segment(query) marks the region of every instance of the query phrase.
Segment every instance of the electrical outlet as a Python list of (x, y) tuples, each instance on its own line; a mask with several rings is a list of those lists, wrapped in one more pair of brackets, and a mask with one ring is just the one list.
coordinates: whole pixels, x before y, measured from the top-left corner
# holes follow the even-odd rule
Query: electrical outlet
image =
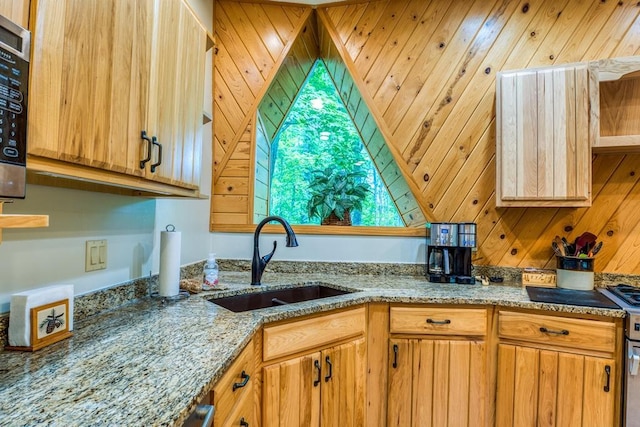
[(107, 265), (107, 239), (103, 240), (92, 240), (86, 241), (85, 268), (86, 272), (98, 270), (102, 269), (106, 269)]

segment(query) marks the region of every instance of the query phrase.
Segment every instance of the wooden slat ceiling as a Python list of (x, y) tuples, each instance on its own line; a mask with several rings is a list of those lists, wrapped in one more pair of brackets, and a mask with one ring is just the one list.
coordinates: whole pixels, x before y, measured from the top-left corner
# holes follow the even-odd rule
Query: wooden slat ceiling
[[(550, 242), (556, 234), (571, 240), (584, 231), (592, 231), (605, 245), (596, 259), (596, 271), (636, 274), (640, 268), (640, 172), (640, 154), (599, 154), (593, 156), (592, 189), (593, 205), (588, 208), (495, 208), (495, 75), (497, 71), (635, 55), (640, 55), (640, 5), (636, 2), (565, 0), (381, 0), (317, 8), (318, 17), (334, 40), (339, 53), (403, 173), (428, 219), (438, 221), (473, 221), (477, 223), (479, 248), (473, 263), (525, 267), (555, 267)], [(228, 129), (244, 129), (261, 88), (250, 85), (245, 75), (262, 63), (252, 56), (253, 67), (236, 66), (250, 55), (246, 46), (242, 53), (225, 51), (215, 57), (215, 158), (219, 166), (237, 136)], [(281, 6), (221, 1), (216, 3), (216, 42), (221, 43), (221, 29), (253, 23), (252, 30), (263, 42), (277, 33), (285, 55), (295, 27), (302, 28), (308, 10), (302, 7)], [(251, 13), (264, 12), (265, 7), (278, 8), (280, 16), (287, 16), (287, 24), (278, 32), (279, 25), (268, 19), (272, 29), (255, 29), (264, 19)], [(244, 31), (239, 31), (242, 46), (256, 44), (258, 39), (244, 38)], [(245, 21), (230, 12), (232, 7), (245, 13)], [(224, 76), (225, 89), (218, 88), (219, 76)], [(223, 72), (223, 68), (235, 66), (236, 73)], [(225, 122), (218, 126), (217, 116), (221, 115)]]

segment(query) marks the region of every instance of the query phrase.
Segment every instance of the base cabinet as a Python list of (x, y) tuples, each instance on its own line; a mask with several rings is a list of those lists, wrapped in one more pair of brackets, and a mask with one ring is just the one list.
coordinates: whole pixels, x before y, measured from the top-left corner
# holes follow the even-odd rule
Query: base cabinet
[(488, 313), (485, 308), (466, 308), (434, 306), (403, 306), (390, 306), (388, 362), (387, 403), (387, 426), (412, 426), (419, 427), (442, 426), (487, 426), (488, 379), (487, 348), (485, 337), (487, 333)]
[(213, 427), (223, 427), (242, 426), (241, 421), (252, 426), (256, 425), (257, 414), (254, 389), (255, 375), (255, 354), (253, 341), (251, 341), (216, 385), (213, 390), (213, 401), (215, 408), (213, 423)]
[(611, 319), (590, 319), (501, 310), (498, 316), (498, 332), (500, 340), (497, 359), (496, 426), (577, 426), (619, 426), (619, 401), (616, 397), (620, 392), (620, 347), (622, 327)]
[(413, 427), (447, 426), (539, 426), (618, 427), (620, 423), (620, 402), (623, 319), (595, 316), (586, 316), (504, 308), (425, 304), (378, 304), (334, 311), (265, 325), (260, 336), (245, 349), (214, 388), (215, 426), (306, 427), (364, 426)]
[(433, 340), (427, 339), (391, 339), (389, 347), (388, 413), (386, 426), (413, 426), (417, 427), (440, 426), (476, 426), (485, 425), (486, 401), (486, 344), (482, 341)]
[(364, 337), (351, 342), (267, 366), (263, 370), (263, 404), (262, 411), (264, 427), (306, 426), (363, 426), (366, 377), (366, 347)]
[(616, 360), (514, 345), (500, 344), (498, 354), (497, 410), (496, 425), (500, 427), (505, 426), (611, 426), (616, 425), (615, 405), (616, 375)]

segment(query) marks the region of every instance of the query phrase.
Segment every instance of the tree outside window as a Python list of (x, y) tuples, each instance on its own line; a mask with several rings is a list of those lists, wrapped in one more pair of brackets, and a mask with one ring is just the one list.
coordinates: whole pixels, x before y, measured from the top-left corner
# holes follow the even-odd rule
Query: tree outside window
[(352, 225), (371, 226), (404, 226), (403, 222), (350, 117), (346, 110), (322, 61), (318, 61), (294, 103), (271, 147), (270, 214), (286, 217), (293, 224), (320, 224), (318, 217), (310, 218), (307, 207), (311, 194), (308, 186), (319, 172), (328, 168), (348, 174), (362, 175), (358, 179), (370, 189), (363, 202), (360, 210), (352, 210), (350, 215)]

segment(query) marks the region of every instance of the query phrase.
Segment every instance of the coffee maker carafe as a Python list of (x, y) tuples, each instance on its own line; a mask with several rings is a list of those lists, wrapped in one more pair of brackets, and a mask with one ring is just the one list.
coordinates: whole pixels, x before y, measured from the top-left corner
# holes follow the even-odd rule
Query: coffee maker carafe
[(426, 226), (430, 232), (427, 236), (427, 276), (430, 282), (447, 283), (459, 283), (472, 284), (476, 281), (471, 274), (471, 266), (472, 250), (476, 245), (476, 223), (431, 223)]

